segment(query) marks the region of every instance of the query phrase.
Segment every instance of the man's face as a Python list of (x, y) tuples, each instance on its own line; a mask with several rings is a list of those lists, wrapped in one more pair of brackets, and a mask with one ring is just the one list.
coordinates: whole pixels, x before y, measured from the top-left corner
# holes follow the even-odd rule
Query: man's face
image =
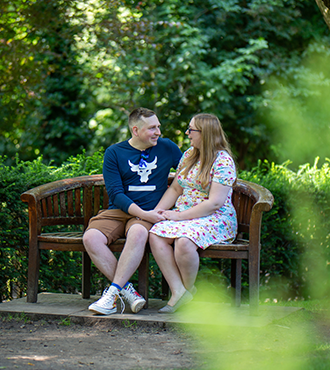
[(156, 145), (159, 137), (161, 134), (159, 121), (156, 115), (147, 118), (143, 117), (144, 125), (138, 127), (137, 131), (139, 140), (144, 147), (145, 145), (145, 149)]

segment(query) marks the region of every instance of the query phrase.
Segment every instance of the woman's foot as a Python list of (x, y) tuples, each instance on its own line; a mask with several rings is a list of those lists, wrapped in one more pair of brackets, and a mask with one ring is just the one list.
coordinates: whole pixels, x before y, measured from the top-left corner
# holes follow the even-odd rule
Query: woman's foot
[(169, 300), (166, 304), (173, 307), (179, 301), (186, 291), (187, 291), (183, 285), (182, 285), (180, 290), (171, 290), (171, 295)]
[(159, 310), (157, 311), (160, 313), (173, 313), (179, 309), (179, 307), (183, 306), (183, 305), (188, 303), (193, 299), (193, 295), (188, 291), (186, 290), (182, 296), (180, 298), (174, 306), (168, 304)]

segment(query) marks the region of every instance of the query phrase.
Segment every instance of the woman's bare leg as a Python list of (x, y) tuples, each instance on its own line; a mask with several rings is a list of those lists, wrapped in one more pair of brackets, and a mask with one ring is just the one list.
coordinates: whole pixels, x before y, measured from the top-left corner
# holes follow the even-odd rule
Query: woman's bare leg
[(188, 238), (183, 237), (175, 240), (174, 256), (176, 264), (178, 268), (184, 285), (187, 290), (190, 290), (193, 286), (195, 282), (199, 268), (199, 263), (200, 263), (198, 251), (197, 252), (198, 246)]
[(150, 247), (154, 257), (170, 288), (171, 292), (171, 297), (168, 303), (169, 306), (174, 306), (186, 291), (185, 287), (184, 287), (180, 273), (175, 261), (173, 248), (171, 244), (173, 243), (173, 239), (166, 238), (160, 237), (150, 232), (149, 241)]

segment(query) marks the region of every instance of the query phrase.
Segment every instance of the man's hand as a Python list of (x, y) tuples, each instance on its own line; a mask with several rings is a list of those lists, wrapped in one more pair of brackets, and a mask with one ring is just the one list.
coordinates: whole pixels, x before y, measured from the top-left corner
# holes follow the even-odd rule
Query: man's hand
[(163, 215), (162, 212), (162, 210), (156, 209), (154, 210), (148, 211), (144, 211), (143, 216), (143, 220), (148, 221), (152, 223), (156, 223), (162, 221), (166, 219)]
[(162, 216), (163, 215), (165, 219), (170, 220), (177, 221), (181, 220), (180, 213), (180, 212), (168, 210), (165, 210), (167, 211), (162, 212)]

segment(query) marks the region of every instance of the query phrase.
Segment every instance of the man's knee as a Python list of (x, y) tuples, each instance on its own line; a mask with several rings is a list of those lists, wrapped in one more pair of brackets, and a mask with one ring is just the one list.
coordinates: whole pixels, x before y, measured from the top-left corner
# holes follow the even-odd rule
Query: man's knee
[(139, 224), (133, 224), (129, 229), (126, 237), (129, 238), (133, 237), (136, 238), (143, 239), (147, 240), (148, 238), (149, 231), (143, 225)]
[(84, 233), (83, 238), (83, 243), (84, 245), (86, 250), (89, 251), (93, 250), (93, 246), (94, 247), (101, 244), (107, 245), (107, 239), (105, 235), (100, 231), (96, 229), (89, 229)]
[(142, 225), (138, 224), (133, 224), (130, 228), (127, 233), (126, 240), (126, 245), (134, 245), (134, 248), (144, 249), (146, 244), (148, 240), (149, 234), (148, 230)]

